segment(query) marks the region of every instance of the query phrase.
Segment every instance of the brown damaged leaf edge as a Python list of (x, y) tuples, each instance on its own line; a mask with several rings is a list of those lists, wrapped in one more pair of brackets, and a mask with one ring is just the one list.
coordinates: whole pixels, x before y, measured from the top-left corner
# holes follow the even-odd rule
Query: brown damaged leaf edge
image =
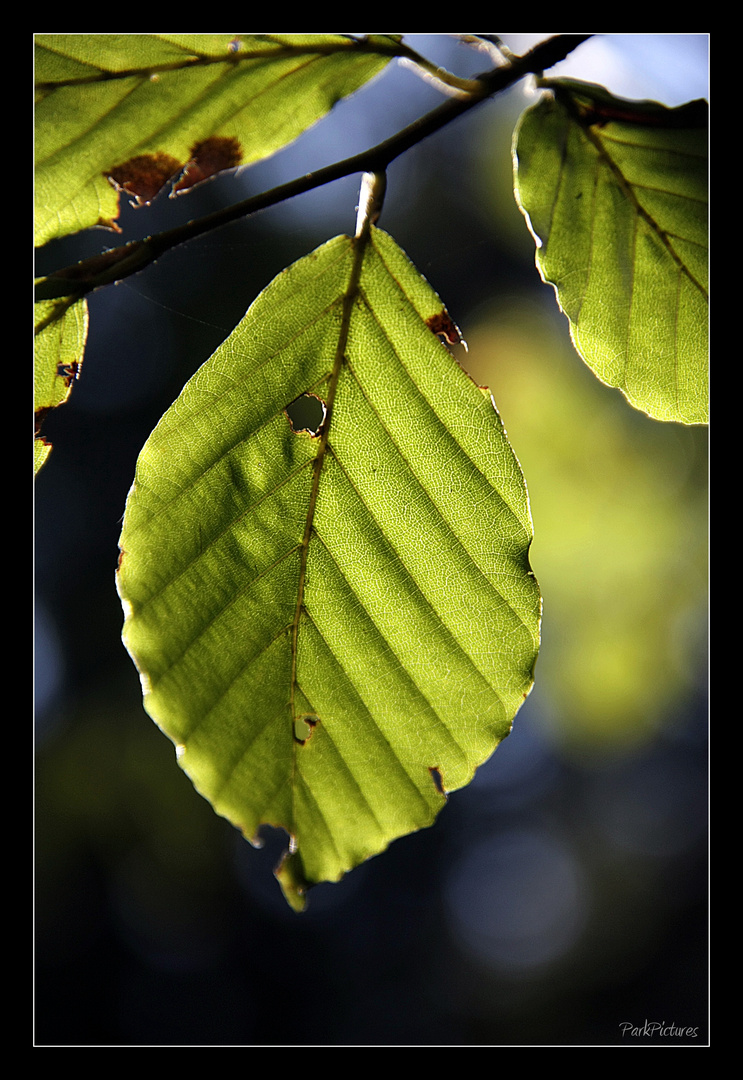
[(241, 145), (235, 137), (213, 136), (191, 147), (190, 158), (181, 177), (174, 186), (170, 196), (173, 197), (184, 194), (198, 184), (221, 172), (235, 168), (241, 164), (243, 156)]
[(442, 311), (430, 317), (426, 320), (426, 324), (433, 334), (444, 338), (449, 344), (456, 345), (464, 343), (463, 338), (459, 329), (453, 321), (446, 310), (442, 308)]
[(429, 772), (437, 791), (446, 799), (449, 799), (443, 783), (443, 779), (439, 767), (435, 766), (429, 768)]
[(181, 162), (167, 154), (159, 152), (136, 156), (117, 166), (105, 174), (110, 182), (117, 190), (132, 196), (132, 205), (137, 206), (149, 205), (162, 189), (182, 168)]
[(238, 139), (226, 136), (212, 136), (191, 147), (186, 165), (168, 153), (160, 152), (135, 156), (103, 174), (117, 190), (131, 196), (132, 206), (139, 207), (149, 205), (169, 182), (181, 173), (171, 192), (171, 197), (185, 194), (197, 185), (219, 173), (240, 166), (243, 156), (242, 149)]
[[(468, 351), (467, 344), (458, 327), (451, 318), (445, 308), (442, 311), (428, 318), (426, 324), (433, 334), (451, 345), (461, 345), (464, 350)], [(460, 363), (460, 368), (480, 392), (494, 404), (489, 386), (478, 384)]]
[(46, 439), (41, 436), (41, 426), (46, 416), (52, 411), (53, 407), (49, 406), (44, 406), (35, 410), (34, 417), (35, 433), (35, 437), (41, 440), (45, 445), (49, 445)]
[(34, 425), (35, 439), (48, 446), (52, 445), (41, 434), (41, 428), (45, 418), (57, 408), (68, 400), (70, 390), (73, 382), (78, 379), (81, 367), (81, 361), (73, 361), (69, 363), (58, 363), (56, 370), (56, 377), (61, 378), (64, 382), (67, 394), (52, 405), (41, 406), (34, 411)]
[(79, 377), (80, 365), (80, 361), (74, 361), (68, 364), (62, 363), (58, 364), (56, 374), (63, 379), (67, 388)]
[(35, 410), (34, 417), (34, 444), (39, 443), (51, 450), (52, 445), (49, 441), (41, 432), (41, 428), (45, 418), (48, 413), (52, 412), (52, 407), (45, 406)]

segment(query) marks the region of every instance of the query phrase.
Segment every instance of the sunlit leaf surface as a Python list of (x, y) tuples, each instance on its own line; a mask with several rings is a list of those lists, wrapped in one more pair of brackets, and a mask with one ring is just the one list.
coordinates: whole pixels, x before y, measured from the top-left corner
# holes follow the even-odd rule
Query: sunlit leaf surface
[(503, 738), (531, 686), (539, 636), (540, 596), (528, 559), (532, 528), (524, 480), (488, 391), (471, 381), (436, 334), (452, 338), (456, 332), (438, 297), (387, 235), (373, 229), (367, 244), (338, 236), (279, 275), (258, 298), (230, 337), (192, 379), (145, 444), (125, 511), (118, 582), (126, 616), (124, 640), (141, 673), (146, 709), (176, 744), (179, 762), (216, 809), (254, 839), (262, 822), (283, 827), (291, 836), (291, 855), (277, 872), (290, 904), (300, 908), (307, 885), (337, 878), (402, 835), (431, 824), (450, 791), (464, 786)]
[(36, 244), (96, 225), (116, 227), (121, 192), (136, 204), (148, 203), (173, 180), (177, 195), (219, 172), (267, 157), (290, 142), (329, 111), (338, 100), (357, 90), (384, 67), (395, 50), (395, 39), (383, 34), (361, 43), (343, 34), (258, 35), (42, 34), (36, 36)]
[(551, 92), (523, 115), (514, 139), (516, 195), (537, 243), (537, 264), (544, 280), (554, 285), (578, 352), (603, 381), (622, 390), (632, 404), (657, 419), (703, 424), (708, 418), (708, 335), (707, 104), (700, 100), (673, 110), (654, 103), (617, 100), (600, 87), (564, 80), (550, 81)]
[(51, 446), (42, 434), (43, 420), (48, 411), (65, 402), (80, 371), (88, 331), (88, 309), (86, 299), (74, 300), (63, 298), (59, 300), (41, 302), (35, 305), (34, 401), (36, 427), (36, 436), (34, 442), (34, 470), (36, 474), (48, 458)]

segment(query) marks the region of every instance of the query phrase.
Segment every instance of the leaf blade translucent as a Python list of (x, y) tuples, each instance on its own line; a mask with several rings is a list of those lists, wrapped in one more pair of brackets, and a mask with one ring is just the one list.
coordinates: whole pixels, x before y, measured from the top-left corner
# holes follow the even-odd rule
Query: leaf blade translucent
[[(141, 455), (124, 522), (119, 588), (127, 614), (124, 639), (142, 674), (147, 710), (179, 747), (181, 764), (217, 810), (253, 837), (262, 822), (280, 825), (292, 835), (295, 851), (280, 874), (290, 901), (310, 883), (335, 879), (406, 832), (431, 824), (444, 802), (430, 772), (438, 769), (446, 791), (463, 786), (506, 734), (531, 685), (539, 632), (540, 595), (527, 561), (532, 532), (525, 484), (490, 397), (472, 383), (425, 323), (443, 309), (440, 300), (386, 233), (373, 230), (352, 308), (343, 307), (355, 256), (353, 241), (340, 236), (279, 275), (161, 421)], [(294, 433), (283, 409), (308, 389), (323, 398), (328, 388), (345, 312), (351, 312), (326, 449), (320, 458), (320, 439)], [(296, 741), (297, 722), (305, 722), (310, 737)], [(311, 506), (313, 478), (318, 475), (316, 502)]]
[(707, 132), (705, 103), (697, 102), (674, 110), (653, 103), (623, 102), (597, 87), (556, 79), (556, 97), (545, 97), (523, 115), (514, 138), (516, 196), (537, 243), (536, 261), (543, 279), (555, 287), (559, 303), (570, 322), (571, 336), (578, 352), (603, 382), (619, 388), (633, 405), (658, 419), (701, 424), (708, 420), (708, 319)]
[(97, 225), (115, 227), (120, 197), (107, 178), (115, 168), (149, 155), (170, 163), (174, 174), (191, 159), (193, 148), (209, 138), (235, 139), (241, 153), (236, 164), (247, 165), (277, 152), (327, 113), (339, 99), (348, 96), (381, 71), (394, 51), (394, 39), (382, 37), (362, 49), (342, 35), (36, 35), (36, 183), (35, 244), (40, 245), (51, 239)]
[(88, 308), (86, 299), (63, 298), (58, 300), (40, 302), (35, 305), (34, 374), (34, 405), (36, 420), (36, 434), (34, 442), (34, 470), (35, 476), (45, 463), (51, 450), (51, 444), (42, 436), (41, 429), (45, 413), (64, 403), (69, 397), (73, 383), (78, 377), (82, 362), (88, 331)]

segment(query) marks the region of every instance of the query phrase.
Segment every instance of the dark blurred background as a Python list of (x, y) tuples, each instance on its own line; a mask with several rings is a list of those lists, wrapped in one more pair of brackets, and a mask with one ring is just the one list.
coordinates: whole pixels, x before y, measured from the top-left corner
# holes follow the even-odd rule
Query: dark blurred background
[[(566, 321), (534, 267), (534, 244), (512, 198), (510, 144), (515, 119), (531, 100), (522, 84), (416, 148), (390, 168), (387, 200), (381, 221), (440, 294), (470, 345), (464, 363), (477, 380), (490, 386), (529, 485), (536, 535), (532, 561), (544, 595), (543, 645), (535, 689), (516, 719), (514, 730), (468, 788), (452, 795), (434, 827), (398, 841), (338, 884), (316, 888), (302, 917), (289, 910), (271, 873), (285, 842), (268, 829), (264, 849), (253, 849), (197, 795), (176, 764), (173, 747), (143, 712), (138, 677), (120, 642), (122, 615), (114, 584), (120, 523), (138, 452), (161, 415), (277, 272), (335, 234), (353, 231), (359, 178), (349, 178), (173, 251), (144, 273), (90, 297), (90, 334), (82, 373), (69, 401), (46, 421), (53, 451), (36, 484), (36, 1045), (452, 1045), (703, 1045), (707, 1039), (707, 430), (659, 424), (632, 410), (618, 392), (599, 384), (572, 349)], [(207, 183), (186, 197), (122, 211), (122, 237), (95, 230), (43, 250), (38, 274), (202, 214), (374, 144), (438, 103), (441, 95), (412, 72), (393, 66), (294, 144), (266, 163)], [(602, 83), (619, 95), (673, 104), (708, 95), (708, 41), (705, 35), (608, 35), (585, 44), (555, 72)], [(412, 46), (460, 75), (484, 70), (488, 60), (448, 35), (410, 35)], [(519, 53), (545, 35), (505, 35), (506, 44)]]

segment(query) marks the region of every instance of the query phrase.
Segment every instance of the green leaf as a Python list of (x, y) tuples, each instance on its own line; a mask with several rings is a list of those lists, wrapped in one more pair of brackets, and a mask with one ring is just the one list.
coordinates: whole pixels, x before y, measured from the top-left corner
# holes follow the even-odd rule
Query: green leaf
[(121, 190), (137, 204), (147, 204), (175, 177), (174, 194), (182, 193), (215, 173), (262, 159), (282, 148), (379, 72), (397, 50), (397, 39), (383, 34), (360, 41), (341, 34), (257, 35), (42, 34), (36, 36), (36, 244), (96, 225), (116, 228)]
[(537, 243), (537, 265), (544, 280), (554, 285), (561, 308), (568, 317), (575, 348), (602, 381), (621, 390), (633, 405), (659, 420), (701, 423), (708, 421), (708, 338), (707, 103), (699, 100), (673, 110), (653, 102), (622, 101), (600, 87), (566, 80), (546, 81), (551, 92), (523, 115), (514, 138), (516, 196)]
[(123, 640), (140, 670), (146, 709), (177, 746), (178, 760), (200, 792), (250, 839), (264, 822), (287, 830), (292, 852), (277, 873), (290, 904), (300, 909), (308, 885), (335, 879), (406, 833), (432, 824), (449, 791), (465, 786), (505, 735), (531, 686), (539, 636), (540, 595), (527, 558), (533, 532), (524, 480), (488, 391), (475, 385), (436, 335), (454, 336), (455, 328), (435, 293), (386, 233), (374, 229), (360, 241), (338, 236), (280, 274), (255, 301), (238, 327), (193, 378), (154, 431), (141, 453), (124, 517), (118, 585), (126, 616)]
[(59, 300), (39, 302), (35, 306), (34, 406), (35, 412), (34, 471), (36, 475), (48, 457), (52, 447), (41, 434), (41, 425), (46, 414), (67, 400), (73, 383), (79, 376), (88, 331), (88, 308), (85, 299), (64, 298)]

